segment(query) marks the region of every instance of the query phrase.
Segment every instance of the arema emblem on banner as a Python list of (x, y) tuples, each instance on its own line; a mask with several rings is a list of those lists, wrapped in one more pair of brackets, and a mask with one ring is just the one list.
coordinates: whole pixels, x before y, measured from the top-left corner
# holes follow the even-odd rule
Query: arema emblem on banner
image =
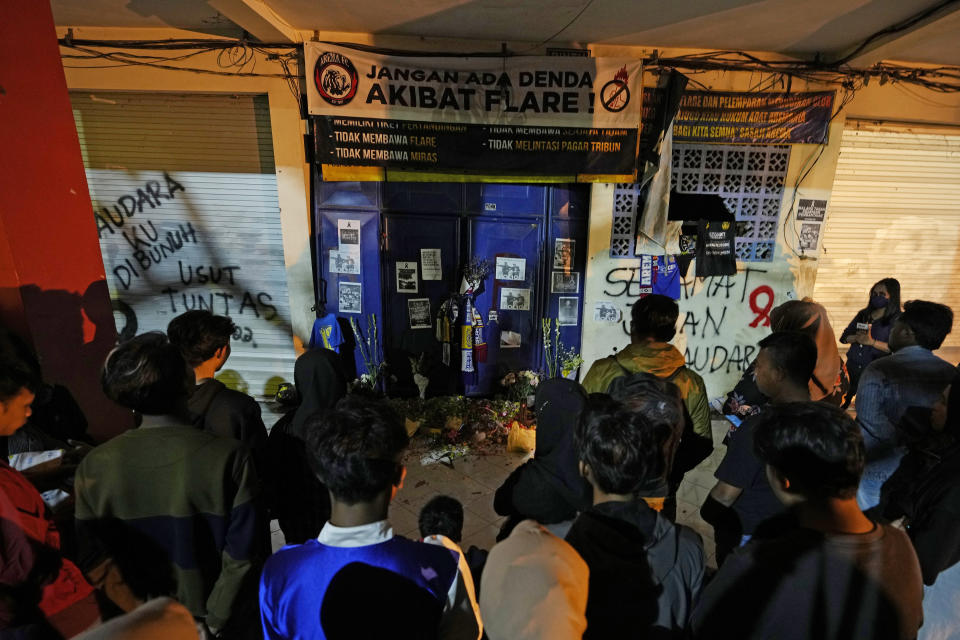
[(319, 95), (328, 103), (335, 106), (339, 106), (349, 103), (357, 93), (358, 83), (358, 73), (350, 59), (336, 52), (326, 52), (319, 57), (314, 68), (314, 82)]

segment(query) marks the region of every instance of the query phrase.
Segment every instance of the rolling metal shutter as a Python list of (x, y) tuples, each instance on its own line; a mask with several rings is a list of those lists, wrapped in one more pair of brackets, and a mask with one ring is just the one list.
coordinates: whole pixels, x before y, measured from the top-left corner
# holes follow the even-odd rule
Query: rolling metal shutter
[[(901, 282), (902, 300), (923, 299), (947, 304), (960, 318), (960, 128), (866, 123), (848, 119), (843, 137), (827, 220), (814, 297), (828, 309), (838, 336), (860, 308), (865, 306), (871, 285), (884, 277), (895, 277)], [(940, 355), (955, 363), (960, 356), (960, 331), (955, 323), (954, 331), (948, 336)]]
[[(124, 338), (147, 331), (164, 330), (171, 319), (184, 311), (200, 308), (231, 317), (239, 328), (232, 341), (232, 354), (217, 379), (262, 401), (274, 395), (279, 382), (292, 379), (294, 357), (269, 113), (266, 96), (242, 96), (72, 92), (71, 98), (98, 230), (108, 285), (113, 299), (118, 330)], [(265, 423), (272, 424), (264, 405)]]

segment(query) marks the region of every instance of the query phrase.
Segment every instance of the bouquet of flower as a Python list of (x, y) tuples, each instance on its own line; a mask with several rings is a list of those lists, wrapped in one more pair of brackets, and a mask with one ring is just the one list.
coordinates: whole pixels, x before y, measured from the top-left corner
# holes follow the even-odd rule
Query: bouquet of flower
[(566, 348), (562, 346), (560, 358), (561, 376), (568, 377), (575, 372), (584, 364), (584, 360), (574, 347)]
[(511, 423), (519, 416), (522, 410), (521, 403), (503, 400), (471, 399), (467, 405), (467, 414), (465, 418), (465, 423), (469, 429), (469, 437), (474, 444), (484, 443), (489, 445), (496, 444), (503, 444), (506, 440)]
[(558, 320), (548, 319), (542, 319), (542, 332), (545, 357), (548, 377), (567, 377), (578, 369), (584, 363), (583, 359), (574, 347), (565, 347), (560, 338), (560, 326)]
[(366, 372), (351, 384), (351, 390), (360, 390), (379, 391), (381, 375), (384, 365), (382, 353), (379, 342), (376, 314), (370, 314), (367, 319), (367, 331), (365, 336), (362, 332), (355, 318), (349, 318), (350, 325), (353, 332), (365, 366)]
[(506, 389), (508, 398), (516, 402), (527, 402), (529, 397), (535, 395), (536, 388), (540, 381), (540, 375), (534, 371), (526, 370), (516, 372), (512, 372), (506, 375), (499, 383)]

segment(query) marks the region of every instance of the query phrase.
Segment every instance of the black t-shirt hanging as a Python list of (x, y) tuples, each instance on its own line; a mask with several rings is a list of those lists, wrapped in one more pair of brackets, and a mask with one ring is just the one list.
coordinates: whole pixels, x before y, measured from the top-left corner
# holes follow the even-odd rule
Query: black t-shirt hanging
[(696, 254), (696, 277), (702, 277), (724, 275), (733, 275), (737, 274), (736, 257), (734, 248), (736, 227), (735, 222), (725, 221), (709, 221), (701, 219), (698, 226), (698, 230)]

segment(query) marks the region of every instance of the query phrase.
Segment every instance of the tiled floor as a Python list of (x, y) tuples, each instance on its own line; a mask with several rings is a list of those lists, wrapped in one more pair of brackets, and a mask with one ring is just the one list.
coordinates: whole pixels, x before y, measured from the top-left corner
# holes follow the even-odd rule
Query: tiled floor
[[(419, 460), (424, 448), (415, 444), (414, 449), (406, 458), (407, 474), (404, 485), (391, 505), (389, 517), (396, 533), (412, 538), (419, 538), (417, 522), (420, 509), (433, 495), (444, 494), (457, 498), (464, 506), (465, 513), (462, 546), (466, 550), (473, 544), (482, 549), (491, 549), (504, 518), (495, 513), (492, 506), (494, 492), (513, 469), (526, 460), (527, 455), (507, 452), (490, 455), (468, 455), (455, 461), (452, 468), (443, 464), (422, 465)], [(715, 449), (712, 455), (694, 470), (688, 472), (678, 494), (678, 521), (693, 528), (702, 536), (709, 566), (715, 567), (714, 546), (711, 527), (699, 518), (699, 508), (714, 483), (713, 472), (724, 455), (725, 447), (719, 444), (730, 425), (724, 420), (714, 420), (713, 426)], [(283, 545), (283, 538), (274, 521), (273, 542), (274, 550)]]

